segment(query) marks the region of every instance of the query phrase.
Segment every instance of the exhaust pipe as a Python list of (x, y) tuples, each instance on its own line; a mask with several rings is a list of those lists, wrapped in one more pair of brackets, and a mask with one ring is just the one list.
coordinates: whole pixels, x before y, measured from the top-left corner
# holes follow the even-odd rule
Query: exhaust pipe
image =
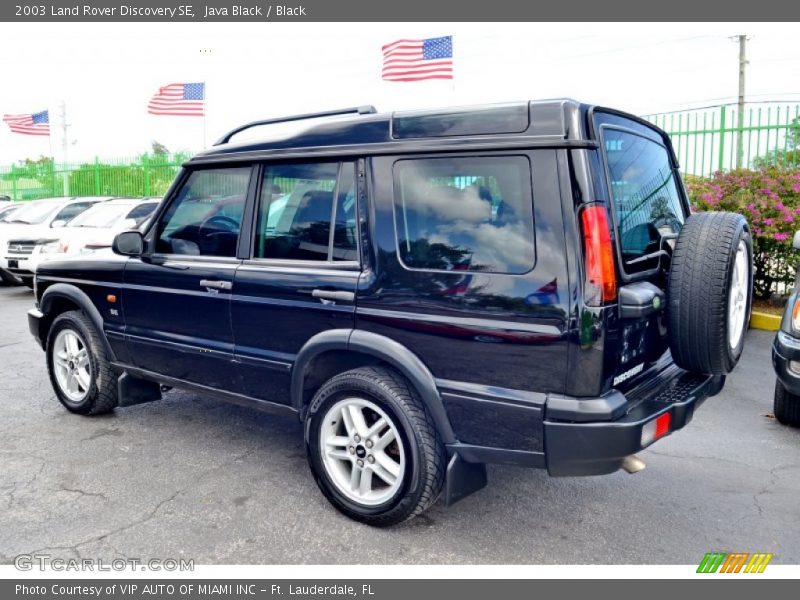
[(630, 474), (634, 474), (643, 470), (646, 468), (646, 464), (639, 457), (635, 455), (631, 455), (624, 458), (621, 468)]

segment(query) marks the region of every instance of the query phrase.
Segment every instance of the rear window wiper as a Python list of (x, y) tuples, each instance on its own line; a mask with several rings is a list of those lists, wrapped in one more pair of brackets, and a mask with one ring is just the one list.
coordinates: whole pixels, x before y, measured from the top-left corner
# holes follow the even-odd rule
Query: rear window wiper
[(643, 255), (633, 259), (627, 260), (625, 262), (626, 265), (633, 265), (663, 256), (670, 257), (669, 253), (665, 250), (662, 249), (657, 251)]
[(660, 268), (660, 263), (661, 257), (671, 258), (671, 254), (669, 252), (662, 248), (663, 242), (672, 239), (677, 239), (679, 233), (671, 233), (667, 234), (660, 234), (659, 245), (660, 249), (656, 251), (625, 261), (625, 265), (633, 265), (658, 258)]

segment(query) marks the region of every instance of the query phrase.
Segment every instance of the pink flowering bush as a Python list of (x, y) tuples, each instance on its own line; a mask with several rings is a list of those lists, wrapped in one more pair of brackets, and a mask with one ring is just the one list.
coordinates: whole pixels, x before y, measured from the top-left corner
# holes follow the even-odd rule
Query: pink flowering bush
[(800, 171), (770, 166), (757, 170), (740, 169), (728, 172), (715, 172), (711, 178), (688, 176), (684, 179), (695, 211), (707, 211), (716, 210), (736, 212), (744, 215), (750, 224), (754, 246), (754, 290), (757, 297), (768, 298), (778, 282), (784, 282), (790, 287), (794, 280), (797, 256), (791, 245), (792, 236), (800, 227)]

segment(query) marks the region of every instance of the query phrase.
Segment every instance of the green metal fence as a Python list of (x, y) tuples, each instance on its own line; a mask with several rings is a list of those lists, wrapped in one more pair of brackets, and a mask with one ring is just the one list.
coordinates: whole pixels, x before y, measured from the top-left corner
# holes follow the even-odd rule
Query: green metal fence
[(675, 150), (684, 173), (705, 176), (717, 171), (738, 168), (757, 168), (766, 164), (776, 164), (796, 169), (800, 161), (800, 104), (763, 103), (756, 105), (746, 105), (741, 114), (736, 105), (720, 106), (706, 109), (649, 115), (644, 117), (669, 133)]
[[(737, 167), (756, 168), (766, 164), (774, 164), (794, 168), (800, 167), (800, 104), (761, 103), (746, 106), (740, 117), (737, 106), (729, 105), (697, 110), (655, 114), (644, 117), (669, 133), (684, 173), (695, 175), (709, 175), (715, 171), (733, 169)], [(182, 163), (189, 157), (189, 153), (175, 154), (147, 154), (132, 158), (96, 158), (92, 161), (73, 164), (53, 164), (52, 160), (44, 158), (37, 161), (26, 161), (7, 167), (0, 167), (0, 194), (19, 201), (54, 196), (102, 195), (115, 196), (162, 196), (178, 172)]]
[(188, 154), (141, 156), (134, 158), (112, 159), (97, 158), (92, 161), (75, 164), (55, 164), (49, 159), (44, 158), (37, 161), (28, 161), (0, 169), (0, 194), (16, 200), (28, 200), (56, 196), (120, 196), (131, 197), (163, 195), (177, 174)]

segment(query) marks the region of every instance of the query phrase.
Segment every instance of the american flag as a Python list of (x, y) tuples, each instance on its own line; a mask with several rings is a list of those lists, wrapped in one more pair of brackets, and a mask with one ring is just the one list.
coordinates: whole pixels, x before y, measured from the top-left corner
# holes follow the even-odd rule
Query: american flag
[(151, 98), (148, 104), (148, 113), (155, 115), (182, 116), (204, 116), (204, 83), (173, 83), (160, 88), (158, 92)]
[(12, 132), (28, 135), (50, 136), (49, 116), (49, 112), (46, 110), (36, 113), (29, 114), (11, 115), (5, 114), (2, 119), (9, 127)]
[(382, 47), (383, 56), (382, 79), (388, 81), (396, 81), (405, 82), (432, 79), (453, 79), (453, 59), (452, 36), (445, 36), (436, 38), (420, 39), (401, 39), (386, 45)]

